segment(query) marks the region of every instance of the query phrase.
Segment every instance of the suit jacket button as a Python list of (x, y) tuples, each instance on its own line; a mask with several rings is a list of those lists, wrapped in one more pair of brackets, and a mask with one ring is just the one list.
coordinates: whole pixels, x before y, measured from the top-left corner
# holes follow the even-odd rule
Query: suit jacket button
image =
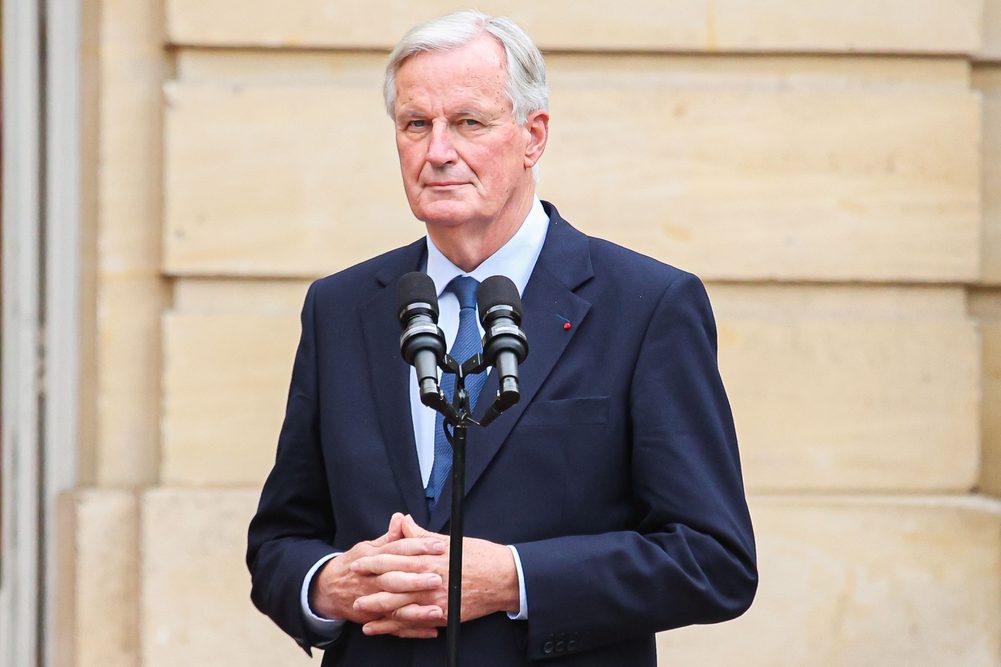
[(567, 642), (567, 646), (566, 647), (568, 651), (572, 651), (576, 650), (576, 646), (577, 642), (572, 639)]
[(561, 640), (556, 643), (556, 645), (555, 649), (557, 653), (561, 653), (565, 652), (566, 648), (566, 646), (565, 642)]
[(544, 644), (543, 648), (543, 652), (547, 654), (551, 654), (553, 652), (554, 648), (554, 644), (552, 641), (548, 641)]

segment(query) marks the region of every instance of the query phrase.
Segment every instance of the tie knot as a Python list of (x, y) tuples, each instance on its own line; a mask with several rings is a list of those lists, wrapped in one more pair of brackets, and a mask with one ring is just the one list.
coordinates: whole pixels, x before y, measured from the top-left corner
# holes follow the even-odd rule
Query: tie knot
[(476, 294), (479, 283), (477, 280), (469, 276), (458, 276), (449, 283), (446, 290), (455, 294), (460, 304), (460, 309), (476, 309)]

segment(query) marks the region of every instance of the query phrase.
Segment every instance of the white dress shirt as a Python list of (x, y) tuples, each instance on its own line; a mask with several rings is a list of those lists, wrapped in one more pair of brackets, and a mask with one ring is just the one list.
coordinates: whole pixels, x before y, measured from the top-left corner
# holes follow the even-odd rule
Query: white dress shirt
[[(439, 301), (439, 323), (450, 349), (457, 334), (459, 317), (459, 305), (457, 297), (452, 292), (445, 292), (447, 285), (457, 276), (468, 275), (480, 282), (493, 275), (504, 275), (511, 279), (522, 295), (544, 245), (549, 221), (539, 199), (535, 198), (533, 205), (523, 224), (510, 240), (471, 272), (467, 273), (454, 265), (427, 236), (427, 273), (435, 284)], [(421, 403), (415, 369), (411, 368), (410, 399), (415, 439), (422, 481), (426, 488), (430, 476), (434, 455), (434, 432), (437, 412)], [(321, 558), (305, 576), (300, 597), (300, 602), (307, 625), (314, 634), (322, 639), (321, 648), (336, 639), (343, 625), (343, 620), (326, 619), (316, 615), (309, 606), (308, 597), (312, 578), (322, 565), (340, 552)], [(514, 558), (519, 582), (520, 608), (518, 614), (508, 614), (514, 620), (527, 620), (528, 606), (520, 557), (515, 547), (508, 545)]]

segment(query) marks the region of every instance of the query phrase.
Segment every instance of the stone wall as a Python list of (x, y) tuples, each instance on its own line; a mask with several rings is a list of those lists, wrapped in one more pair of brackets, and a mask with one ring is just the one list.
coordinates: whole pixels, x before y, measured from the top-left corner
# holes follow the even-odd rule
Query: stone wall
[[(750, 612), (736, 622), (661, 635), (661, 662), (672, 665), (996, 665), (1001, 658), (1001, 503), (1001, 382), (1001, 0), (716, 0), (637, 0), (623, 4), (494, 0), (478, 6), (519, 20), (547, 52), (553, 121), (539, 189), (574, 225), (698, 273), (707, 281), (719, 325), (720, 362), (735, 414), (761, 559), (761, 592)], [(83, 487), (63, 506), (69, 604), (76, 610), (61, 661), (74, 665), (275, 665), (307, 660), (251, 603), (243, 558), (245, 528), (273, 457), (298, 330), (298, 311), (309, 280), (421, 235), (400, 188), (391, 126), (382, 109), (380, 86), (385, 53), (411, 23), (457, 7), (448, 1), (98, 0), (88, 19), (88, 111), (95, 119), (92, 139), (95, 343), (90, 355), (97, 381), (86, 389)]]

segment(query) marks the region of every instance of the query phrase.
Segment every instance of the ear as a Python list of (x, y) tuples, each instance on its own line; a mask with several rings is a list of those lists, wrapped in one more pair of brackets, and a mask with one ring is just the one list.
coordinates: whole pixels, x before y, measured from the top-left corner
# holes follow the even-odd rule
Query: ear
[(529, 114), (523, 127), (528, 136), (528, 140), (525, 151), (525, 167), (530, 169), (539, 161), (545, 149), (548, 138), (548, 129), (549, 115), (547, 111), (540, 110)]

